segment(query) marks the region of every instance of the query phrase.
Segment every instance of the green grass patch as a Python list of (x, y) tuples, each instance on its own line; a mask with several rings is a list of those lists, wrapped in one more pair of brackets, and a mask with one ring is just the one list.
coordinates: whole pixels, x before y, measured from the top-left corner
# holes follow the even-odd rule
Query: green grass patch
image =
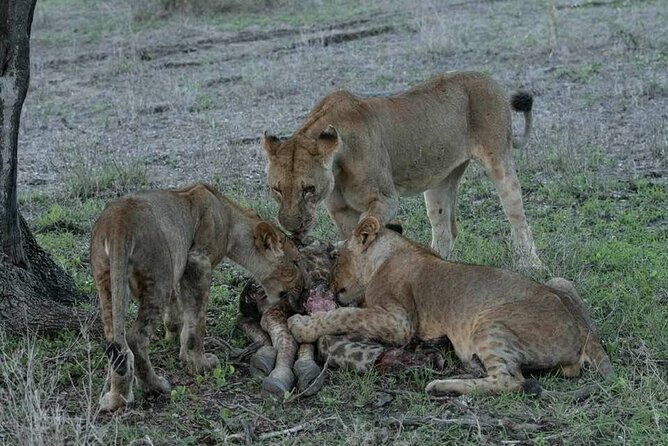
[[(118, 421), (116, 438), (127, 442), (147, 435), (154, 441), (172, 444), (224, 443), (230, 433), (243, 431), (244, 424), (255, 423), (264, 431), (287, 429), (306, 420), (332, 417), (315, 431), (304, 430), (291, 444), (371, 442), (477, 444), (521, 441), (531, 444), (605, 444), (618, 441), (642, 444), (660, 444), (668, 441), (668, 391), (665, 385), (668, 350), (668, 217), (663, 209), (668, 197), (667, 185), (642, 179), (631, 181), (602, 176), (589, 161), (577, 174), (570, 169), (555, 169), (546, 181), (530, 166), (520, 164), (525, 207), (546, 271), (534, 275), (538, 281), (561, 275), (573, 281), (587, 302), (618, 376), (582, 403), (565, 398), (539, 399), (524, 395), (472, 396), (433, 402), (423, 392), (425, 384), (440, 375), (428, 369), (358, 375), (347, 371), (327, 371), (327, 385), (317, 396), (284, 404), (258, 399), (261, 379), (249, 377), (247, 365), (227, 360), (223, 351), (214, 351), (221, 360), (221, 368), (203, 376), (191, 377), (179, 365), (177, 344), (161, 341), (151, 344), (153, 362), (175, 385), (169, 398), (155, 400), (137, 390), (138, 407), (151, 407), (157, 419), (153, 421)], [(459, 233), (453, 255), (456, 260), (514, 268), (508, 224), (492, 182), (475, 166), (466, 173), (459, 194)], [(69, 195), (63, 199), (27, 199), (38, 213), (32, 222), (40, 242), (73, 277), (84, 292), (94, 293), (86, 252), (90, 228), (105, 201), (97, 197), (83, 200)], [(214, 273), (207, 316), (207, 334), (228, 339), (234, 345), (241, 348), (249, 343), (235, 326), (238, 313), (238, 296), (244, 283), (244, 271), (225, 261)], [(100, 344), (88, 349), (77, 345), (76, 337), (67, 334), (52, 341), (38, 341), (39, 348), (53, 357), (67, 356), (70, 360), (57, 368), (56, 389), (68, 389), (86, 384), (100, 390), (106, 373)], [(431, 232), (421, 196), (401, 199), (400, 217), (407, 235), (423, 243), (430, 243)], [(545, 389), (570, 393), (599, 379), (590, 372), (570, 381), (549, 373), (536, 376)], [(241, 204), (255, 209), (264, 217), (273, 219), (278, 208), (264, 190), (247, 197), (234, 190), (225, 192)], [(534, 430), (516, 431), (498, 426), (453, 424), (441, 420), (466, 420), (472, 417), (503, 418), (505, 423), (537, 425)], [(336, 241), (335, 230), (324, 210), (319, 211), (316, 235)], [(377, 408), (378, 395), (389, 392), (390, 399)], [(451, 353), (445, 357), (449, 367), (457, 367), (458, 361)], [(65, 402), (76, 413), (78, 397)]]

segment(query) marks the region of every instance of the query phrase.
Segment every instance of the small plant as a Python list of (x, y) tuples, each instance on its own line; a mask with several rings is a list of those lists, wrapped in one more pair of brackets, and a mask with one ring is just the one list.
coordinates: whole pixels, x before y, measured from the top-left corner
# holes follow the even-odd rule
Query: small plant
[(192, 112), (196, 112), (205, 111), (211, 109), (215, 104), (215, 98), (210, 94), (206, 93), (198, 95), (196, 98), (193, 105), (188, 109)]
[(583, 83), (589, 83), (598, 75), (603, 65), (601, 62), (591, 62), (572, 67), (563, 68), (557, 71), (558, 76), (568, 78), (574, 82)]
[(202, 385), (206, 384), (210, 382), (214, 386), (219, 389), (225, 387), (228, 383), (229, 378), (233, 375), (236, 369), (232, 364), (227, 364), (216, 368), (211, 371), (210, 375), (198, 375), (194, 378), (197, 385)]
[(221, 388), (227, 384), (229, 378), (235, 371), (235, 367), (231, 364), (227, 364), (226, 366), (222, 367), (215, 368), (212, 372), (212, 376), (215, 387)]
[(187, 392), (187, 388), (184, 386), (180, 385), (175, 387), (171, 390), (170, 397), (171, 401), (174, 403), (178, 403), (183, 401), (186, 397)]

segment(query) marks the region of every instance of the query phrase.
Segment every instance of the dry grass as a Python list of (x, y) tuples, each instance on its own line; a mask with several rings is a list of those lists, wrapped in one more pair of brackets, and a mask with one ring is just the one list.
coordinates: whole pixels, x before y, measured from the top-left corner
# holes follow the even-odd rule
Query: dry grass
[(134, 18), (139, 22), (161, 18), (165, 17), (172, 14), (213, 15), (234, 12), (252, 12), (265, 11), (276, 6), (281, 0), (170, 0), (138, 0), (132, 3)]
[[(82, 445), (107, 444), (114, 433), (113, 423), (99, 422), (97, 403), (99, 396), (99, 380), (93, 378), (103, 362), (92, 357), (93, 346), (87, 336), (75, 339), (77, 345), (73, 350), (61, 349), (57, 353), (44, 351), (44, 344), (29, 336), (21, 339), (8, 338), (4, 333), (0, 332), (0, 423), (0, 443), (21, 446), (48, 446), (70, 444)], [(63, 384), (69, 380), (68, 371), (75, 371), (79, 376), (78, 384), (70, 381), (68, 392), (79, 395), (79, 404), (73, 412), (64, 405), (68, 400), (61, 395)]]
[(428, 0), (421, 2), (413, 9), (413, 26), (417, 34), (417, 49), (426, 53), (435, 59), (446, 56), (454, 56), (468, 49), (468, 42), (469, 26), (454, 26), (446, 16), (450, 12), (446, 9), (438, 8), (438, 2)]

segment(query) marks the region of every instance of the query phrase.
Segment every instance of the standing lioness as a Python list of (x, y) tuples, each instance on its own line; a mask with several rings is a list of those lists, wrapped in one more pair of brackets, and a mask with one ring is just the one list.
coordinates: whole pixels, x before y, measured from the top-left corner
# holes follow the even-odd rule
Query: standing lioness
[(593, 363), (601, 374), (607, 377), (612, 374), (612, 369), (584, 303), (570, 282), (556, 277), (543, 286), (515, 272), (489, 267), (449, 262), (442, 259), (431, 250), (411, 241), (388, 229), (383, 229), (376, 217), (366, 217), (340, 249), (333, 275), (333, 286), (341, 303), (361, 303), (361, 308), (341, 308), (309, 317), (297, 315), (287, 321), (297, 342), (314, 342), (323, 335), (346, 334), (365, 337), (392, 344), (405, 345), (414, 337), (426, 341), (448, 337), (457, 355), (466, 364), (478, 357), (488, 377), (476, 379), (449, 379), (433, 381), (426, 387), (429, 393), (456, 393), (518, 391), (524, 387), (523, 369), (560, 369), (565, 376), (578, 376), (583, 362)]
[[(278, 302), (283, 293), (300, 293), (303, 287), (303, 276), (296, 264), (299, 254), (294, 244), (268, 222), (260, 219), (255, 213), (239, 207), (213, 188), (204, 184), (196, 184), (182, 189), (151, 191), (130, 195), (108, 204), (95, 224), (90, 245), (91, 266), (99, 296), (108, 354), (111, 361), (111, 389), (100, 400), (102, 410), (115, 410), (133, 399), (132, 384), (135, 364), (139, 383), (149, 392), (169, 392), (170, 386), (166, 379), (157, 376), (148, 357), (147, 346), (156, 327), (163, 317), (168, 338), (180, 337), (180, 357), (194, 374), (216, 367), (219, 363), (214, 354), (204, 354), (205, 316), (213, 268), (225, 257), (246, 268), (263, 285), (269, 302)], [(138, 302), (137, 318), (126, 337), (125, 316), (130, 295)]]
[(401, 94), (381, 97), (359, 97), (347, 91), (337, 91), (328, 95), (315, 106), (300, 129), (284, 142), (265, 132), (263, 143), (268, 161), (268, 183), (275, 198), (280, 204), (279, 221), (287, 230), (297, 234), (306, 232), (314, 225), (316, 208), (323, 201), (343, 237), (347, 237), (363, 215), (375, 215), (383, 224), (395, 217), (398, 210), (398, 196), (423, 192), (432, 229), (432, 247), (445, 257), (450, 253), (457, 230), (455, 219), (457, 186), (471, 158), (483, 166), (495, 185), (512, 228), (513, 240), (525, 263), (532, 266), (540, 265), (529, 226), (526, 221), (519, 184), (512, 158), (511, 109), (525, 113), (525, 131), (519, 146), (528, 138), (531, 126), (532, 97), (525, 93), (514, 94), (511, 101), (495, 81), (481, 73), (463, 72), (442, 75)]

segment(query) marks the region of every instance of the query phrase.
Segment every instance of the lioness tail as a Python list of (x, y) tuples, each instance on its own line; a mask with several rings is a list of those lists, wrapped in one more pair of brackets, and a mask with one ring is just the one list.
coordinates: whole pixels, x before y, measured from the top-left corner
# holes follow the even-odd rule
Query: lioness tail
[(523, 113), (525, 120), (525, 126), (523, 135), (519, 138), (513, 139), (513, 146), (517, 148), (523, 147), (528, 142), (532, 127), (532, 115), (533, 97), (529, 92), (519, 91), (511, 95), (511, 106), (514, 111)]

